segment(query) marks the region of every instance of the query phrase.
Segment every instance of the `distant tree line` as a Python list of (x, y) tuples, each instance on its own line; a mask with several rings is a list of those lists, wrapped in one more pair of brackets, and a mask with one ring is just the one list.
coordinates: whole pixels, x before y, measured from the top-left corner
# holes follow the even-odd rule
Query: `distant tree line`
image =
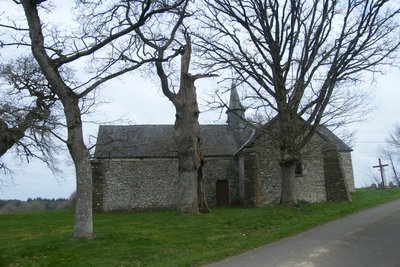
[(72, 207), (69, 200), (64, 198), (51, 199), (37, 198), (31, 199), (33, 198), (29, 198), (25, 201), (17, 200), (0, 200), (0, 214), (8, 213), (21, 212), (37, 211), (56, 210), (71, 208)]

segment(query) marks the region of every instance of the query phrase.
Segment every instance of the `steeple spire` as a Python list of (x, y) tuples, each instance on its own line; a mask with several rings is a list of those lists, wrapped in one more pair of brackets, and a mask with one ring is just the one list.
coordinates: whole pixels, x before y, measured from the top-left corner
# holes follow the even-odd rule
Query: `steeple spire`
[(227, 117), (227, 124), (233, 128), (239, 128), (241, 129), (245, 128), (246, 124), (244, 120), (245, 120), (245, 109), (241, 103), (239, 97), (236, 86), (237, 85), (233, 82), (231, 87), (230, 94), (230, 100), (228, 110), (226, 111)]

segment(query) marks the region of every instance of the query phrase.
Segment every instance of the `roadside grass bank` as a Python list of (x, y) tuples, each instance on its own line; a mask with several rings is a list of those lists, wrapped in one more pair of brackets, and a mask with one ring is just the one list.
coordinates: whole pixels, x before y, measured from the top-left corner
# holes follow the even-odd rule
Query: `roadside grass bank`
[(67, 210), (11, 214), (0, 214), (0, 266), (197, 266), (237, 254), (244, 251), (306, 230), (318, 225), (370, 207), (400, 198), (400, 189), (375, 190), (367, 189), (358, 189), (353, 195), (353, 203), (301, 203), (296, 207), (284, 207), (277, 205), (261, 208), (214, 208), (211, 214), (189, 215), (180, 215), (173, 211), (141, 212), (118, 212), (94, 214), (96, 237), (92, 240), (75, 240), (71, 237), (73, 221), (73, 212)]

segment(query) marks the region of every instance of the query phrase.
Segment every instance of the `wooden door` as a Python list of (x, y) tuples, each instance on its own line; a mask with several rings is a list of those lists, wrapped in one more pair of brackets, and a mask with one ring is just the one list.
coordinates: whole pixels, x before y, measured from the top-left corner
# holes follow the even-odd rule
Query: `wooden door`
[(228, 206), (230, 203), (229, 188), (229, 184), (228, 180), (218, 180), (216, 183), (216, 195), (217, 205), (220, 206)]

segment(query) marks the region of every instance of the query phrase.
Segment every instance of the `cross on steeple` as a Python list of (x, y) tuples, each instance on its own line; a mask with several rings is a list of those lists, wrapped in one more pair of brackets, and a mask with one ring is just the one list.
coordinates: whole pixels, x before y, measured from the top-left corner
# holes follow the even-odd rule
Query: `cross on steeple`
[(382, 164), (380, 157), (379, 160), (379, 165), (373, 166), (373, 168), (379, 168), (381, 176), (382, 182), (382, 188), (385, 188), (384, 175), (384, 167), (388, 166), (388, 164)]

